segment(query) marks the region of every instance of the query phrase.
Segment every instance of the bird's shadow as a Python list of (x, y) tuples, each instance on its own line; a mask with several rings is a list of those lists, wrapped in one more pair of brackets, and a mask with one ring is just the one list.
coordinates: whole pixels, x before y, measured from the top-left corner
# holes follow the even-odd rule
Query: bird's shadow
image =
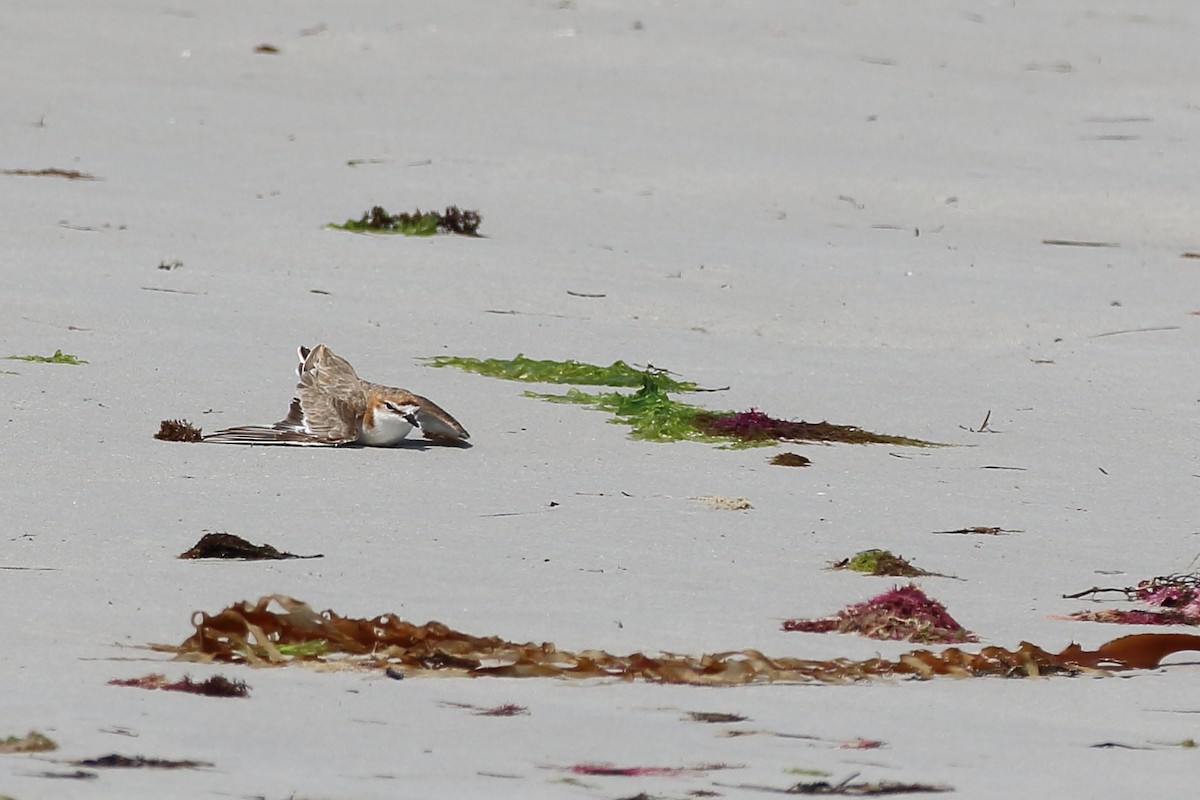
[(465, 441), (419, 440), (404, 439), (396, 444), (383, 448), (355, 443), (349, 443), (337, 446), (337, 449), (348, 450), (405, 450), (424, 451), (434, 449), (471, 449), (473, 445)]

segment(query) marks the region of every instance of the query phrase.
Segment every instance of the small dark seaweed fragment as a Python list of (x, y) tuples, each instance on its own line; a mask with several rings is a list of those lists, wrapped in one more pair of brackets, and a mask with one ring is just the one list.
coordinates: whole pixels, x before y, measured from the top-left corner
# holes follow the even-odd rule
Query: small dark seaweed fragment
[(810, 466), (812, 462), (809, 458), (792, 452), (786, 452), (775, 455), (768, 462), (773, 465), (796, 467), (803, 467)]
[(87, 771), (79, 769), (72, 772), (63, 772), (45, 771), (34, 774), (34, 777), (38, 777), (56, 779), (68, 779), (81, 780), (94, 779), (98, 777), (97, 773)]
[(745, 721), (749, 718), (740, 714), (717, 712), (687, 712), (688, 718), (693, 721), (714, 724), (736, 723)]
[(199, 442), (202, 438), (202, 430), (185, 419), (161, 420), (159, 431), (153, 437), (164, 441), (187, 442)]
[(475, 716), (501, 717), (509, 717), (530, 714), (527, 707), (511, 703), (503, 704), (491, 707), (478, 706), (466, 703), (444, 702), (440, 705), (453, 708), (460, 708), (472, 711)]
[(71, 180), (96, 181), (100, 179), (90, 174), (74, 170), (66, 170), (58, 168), (47, 168), (43, 169), (9, 169), (3, 170), (3, 174), (9, 175), (22, 176), (62, 177)]
[(213, 697), (248, 697), (250, 689), (245, 682), (231, 679), (218, 675), (199, 682), (192, 680), (190, 676), (185, 675), (181, 681), (169, 682), (164, 674), (152, 673), (138, 678), (128, 679), (116, 679), (109, 681), (107, 685), (181, 692)]
[(205, 558), (253, 560), (277, 560), (303, 558), (321, 558), (320, 554), (307, 556), (303, 556), (281, 551), (270, 545), (255, 545), (238, 536), (222, 532), (211, 532), (205, 534), (194, 546), (180, 555), (179, 559), (198, 559)]
[(449, 206), (444, 211), (439, 222), (439, 229), (451, 233), (467, 236), (478, 236), (477, 230), (481, 222), (481, 215), (475, 210), (461, 210), (456, 206)]
[(1021, 532), (1024, 531), (1009, 529), (1004, 529), (997, 526), (977, 526), (951, 530), (934, 531), (933, 534), (953, 534), (968, 535), (972, 534), (987, 535), (1006, 535), (1010, 533)]
[(92, 759), (85, 759), (69, 762), (72, 766), (98, 768), (148, 768), (171, 769), (186, 769), (215, 766), (211, 762), (192, 760), (175, 760), (152, 758), (148, 758), (141, 756), (126, 756), (118, 754), (110, 754)]
[(803, 782), (784, 788), (755, 784), (733, 784), (715, 783), (719, 786), (778, 794), (808, 796), (849, 796), (853, 797), (927, 793), (942, 793), (954, 791), (953, 786), (919, 783), (907, 783), (890, 781), (868, 782), (851, 782), (859, 775), (855, 773), (845, 780), (837, 784), (832, 784), (826, 781)]

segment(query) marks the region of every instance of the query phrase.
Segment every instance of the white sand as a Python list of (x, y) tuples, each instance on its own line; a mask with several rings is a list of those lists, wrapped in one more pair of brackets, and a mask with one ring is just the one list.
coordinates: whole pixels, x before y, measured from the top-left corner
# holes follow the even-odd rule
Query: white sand
[[(1, 354), (71, 352), (91, 363), (76, 367), (1, 361), (0, 567), (2, 585), (1, 737), (39, 729), (62, 745), (47, 757), (0, 756), (0, 794), (18, 798), (304, 797), (313, 798), (477, 797), (762, 796), (713, 783), (793, 785), (811, 768), (842, 778), (947, 783), (967, 798), (1150, 796), (1194, 787), (1195, 753), (1164, 746), (1200, 735), (1194, 654), (1129, 679), (979, 680), (711, 689), (530, 680), (413, 679), (175, 664), (123, 646), (184, 640), (192, 612), (279, 591), (344, 614), (436, 619), (468, 632), (619, 652), (745, 649), (803, 657), (899, 655), (908, 645), (779, 631), (781, 618), (825, 615), (891, 584), (822, 567), (866, 547), (886, 547), (963, 581), (929, 578), (922, 584), (987, 644), (1094, 645), (1135, 630), (1051, 619), (1085, 606), (1060, 594), (1188, 569), (1197, 541), (1200, 262), (1179, 257), (1200, 248), (1196, 165), (1200, 15), (1193, 2), (612, 3), (71, 2), (8, 2), (0, 19), (0, 169), (77, 168), (102, 181), (0, 175)], [(653, 363), (725, 392), (700, 401), (974, 446), (949, 449), (787, 447), (814, 459), (805, 471), (767, 466), (768, 451), (633, 442), (600, 414), (521, 397), (525, 386), (417, 364), (418, 355), (514, 356)], [(439, 401), (471, 430), (474, 449), (328, 450), (188, 446), (151, 439), (161, 418), (184, 416), (208, 429), (279, 419), (291, 394), (294, 346), (321, 340), (350, 359), (368, 379), (407, 386)], [(482, 210), (486, 240), (371, 238), (322, 229), (379, 203), (393, 210), (459, 205)], [(176, 561), (208, 529), (323, 559), (257, 564)], [(224, 700), (106, 686), (148, 672), (245, 678), (252, 698)], [(111, 752), (214, 762), (207, 771), (102, 770), (95, 780), (50, 780), (36, 773)], [(674, 778), (570, 777), (549, 767), (605, 761), (625, 766), (743, 765), (741, 769)], [(751, 717), (739, 727), (822, 738), (725, 737), (684, 711), (728, 711)], [(686, 498), (703, 493), (749, 497), (752, 512), (712, 512)], [(439, 703), (525, 704), (528, 716), (491, 719)], [(1006, 537), (933, 536), (932, 531), (980, 524), (1023, 531)], [(871, 752), (832, 746), (858, 736), (887, 742)], [(1116, 243), (1100, 249), (1041, 244), (1046, 238)], [(969, 433), (990, 409), (993, 435)], [(1091, 749), (1106, 741), (1157, 749)]]

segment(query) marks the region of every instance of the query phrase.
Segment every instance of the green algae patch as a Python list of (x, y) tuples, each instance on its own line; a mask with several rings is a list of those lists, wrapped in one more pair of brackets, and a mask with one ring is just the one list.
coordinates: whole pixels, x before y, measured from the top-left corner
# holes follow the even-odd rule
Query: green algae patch
[(874, 576), (913, 577), (925, 576), (942, 577), (951, 577), (937, 573), (933, 573), (915, 566), (910, 561), (887, 550), (879, 549), (867, 549), (859, 552), (849, 558), (833, 562), (829, 568), (837, 570), (848, 570)]
[(666, 370), (649, 366), (643, 370), (619, 360), (606, 367), (572, 360), (560, 361), (530, 359), (519, 353), (515, 359), (479, 359), (450, 356), (439, 356), (422, 359), (430, 367), (452, 366), (482, 375), (515, 381), (624, 388), (638, 387), (637, 392), (588, 392), (572, 388), (564, 394), (525, 392), (527, 396), (552, 402), (584, 405), (613, 414), (613, 423), (630, 425), (632, 438), (653, 441), (698, 441), (718, 443), (730, 449), (773, 445), (781, 441), (809, 441), (825, 443), (882, 444), (925, 447), (942, 445), (913, 438), (872, 433), (858, 427), (777, 419), (753, 408), (742, 412), (714, 411), (673, 399), (671, 393), (713, 391), (676, 378)]
[(694, 421), (704, 409), (672, 399), (661, 381), (670, 379), (654, 373), (643, 373), (641, 389), (632, 394), (618, 392), (602, 393), (588, 393), (573, 388), (563, 395), (526, 392), (526, 396), (533, 397), (551, 402), (579, 404), (613, 414), (612, 423), (630, 425), (632, 438), (651, 441), (678, 441), (689, 440), (741, 444), (730, 437), (709, 435), (695, 426)]
[(324, 639), (315, 639), (287, 644), (281, 644), (276, 647), (282, 656), (296, 658), (313, 658), (324, 655), (330, 650), (329, 642)]
[(478, 237), (478, 228), (482, 220), (478, 211), (462, 210), (455, 206), (448, 206), (443, 213), (417, 211), (410, 213), (389, 214), (382, 206), (374, 206), (357, 220), (351, 219), (341, 224), (329, 223), (328, 228), (359, 233), (388, 234), (398, 234), (408, 236), (432, 236), (439, 233), (451, 233), (465, 236)]
[(15, 360), (39, 363), (46, 363), (80, 365), (90, 363), (85, 360), (80, 359), (74, 355), (63, 353), (61, 349), (56, 349), (55, 353), (51, 356), (29, 355), (12, 355), (7, 357), (7, 360)]
[(665, 392), (692, 392), (701, 390), (694, 382), (674, 380), (666, 371), (649, 367), (641, 370), (620, 359), (607, 367), (573, 360), (559, 361), (530, 359), (519, 353), (514, 359), (480, 359), (446, 356), (439, 356), (422, 359), (431, 367), (453, 366), (468, 372), (509, 380), (538, 383), (625, 387), (641, 387), (646, 376), (653, 376), (656, 386)]

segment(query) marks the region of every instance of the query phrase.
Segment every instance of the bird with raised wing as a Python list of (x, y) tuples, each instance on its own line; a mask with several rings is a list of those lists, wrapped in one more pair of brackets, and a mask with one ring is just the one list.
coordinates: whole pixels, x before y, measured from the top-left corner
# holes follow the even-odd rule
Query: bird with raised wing
[(202, 438), (206, 442), (232, 444), (318, 446), (360, 445), (386, 447), (398, 444), (416, 427), (425, 437), (435, 441), (462, 445), (470, 435), (456, 419), (430, 400), (407, 390), (368, 382), (359, 378), (351, 364), (321, 343), (311, 349), (301, 346), (298, 351), (300, 360), (297, 370), (299, 381), (287, 417), (271, 426), (240, 426), (219, 431)]

